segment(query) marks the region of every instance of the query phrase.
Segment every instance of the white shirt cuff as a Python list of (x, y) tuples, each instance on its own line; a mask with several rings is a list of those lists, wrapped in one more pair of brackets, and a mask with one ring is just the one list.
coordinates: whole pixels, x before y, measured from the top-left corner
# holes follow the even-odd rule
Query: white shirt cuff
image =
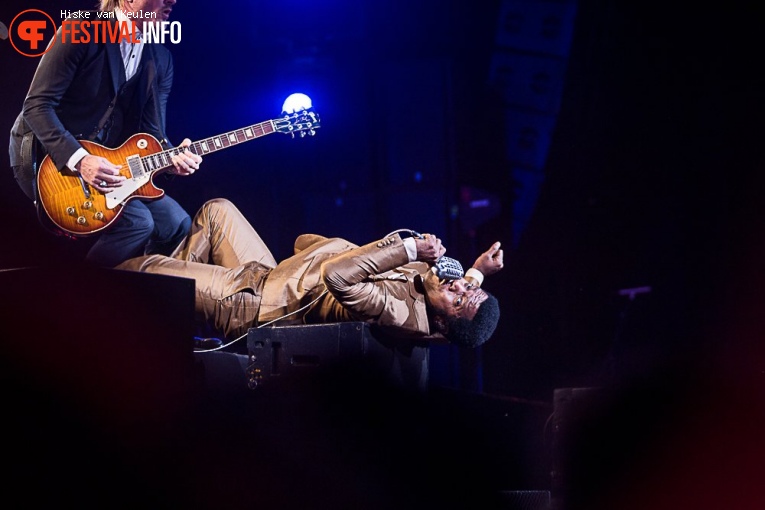
[(73, 171), (77, 172), (76, 166), (83, 158), (89, 154), (85, 149), (81, 147), (70, 157), (67, 163), (67, 167)]
[(466, 272), (464, 276), (466, 278), (473, 278), (477, 283), (479, 287), (483, 284), (484, 276), (480, 271), (476, 269), (471, 267)]
[(403, 239), (403, 243), (410, 263), (417, 260), (417, 250), (415, 240), (412, 236), (407, 238)]

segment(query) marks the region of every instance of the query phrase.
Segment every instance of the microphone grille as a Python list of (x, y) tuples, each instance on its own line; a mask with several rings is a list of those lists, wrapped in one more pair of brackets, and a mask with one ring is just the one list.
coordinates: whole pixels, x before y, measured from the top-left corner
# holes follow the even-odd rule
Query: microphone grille
[(435, 263), (435, 274), (439, 279), (456, 280), (462, 278), (464, 275), (464, 271), (462, 266), (458, 260), (449, 257), (443, 256)]

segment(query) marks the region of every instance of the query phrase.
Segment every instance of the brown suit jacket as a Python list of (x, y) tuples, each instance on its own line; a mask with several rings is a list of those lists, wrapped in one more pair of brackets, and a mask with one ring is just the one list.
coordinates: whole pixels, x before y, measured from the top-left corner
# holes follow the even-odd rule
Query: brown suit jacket
[[(320, 297), (309, 309), (279, 321), (277, 325), (301, 323), (352, 321), (364, 321), (373, 323), (384, 331), (399, 336), (422, 338), (443, 338), (430, 332), (425, 300), (419, 276), (429, 267), (421, 262), (410, 263), (401, 237), (397, 235), (359, 247), (345, 240), (312, 235), (300, 236), (295, 242), (295, 254), (277, 265), (268, 275), (262, 291), (258, 322), (262, 324), (299, 309)], [(325, 289), (329, 292), (321, 297)]]
[(231, 338), (246, 333), (247, 329), (278, 320), (273, 325), (354, 321), (370, 322), (392, 336), (435, 340), (444, 338), (430, 331), (420, 274), (428, 270), (428, 266), (420, 262), (410, 263), (402, 239), (397, 235), (360, 247), (338, 237), (330, 239), (315, 235), (302, 235), (296, 241), (294, 255), (274, 266), (263, 262), (257, 253), (246, 254), (249, 261), (235, 267), (227, 267), (196, 261), (201, 259), (183, 252), (176, 258), (159, 255), (136, 257), (121, 264), (118, 269), (148, 272), (194, 279), (196, 284), (196, 311), (199, 319), (208, 321)]

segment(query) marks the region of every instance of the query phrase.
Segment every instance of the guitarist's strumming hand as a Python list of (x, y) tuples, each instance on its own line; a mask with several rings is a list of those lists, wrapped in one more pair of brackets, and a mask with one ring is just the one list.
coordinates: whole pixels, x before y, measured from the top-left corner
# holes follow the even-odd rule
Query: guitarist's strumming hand
[(126, 178), (119, 173), (121, 166), (113, 164), (106, 158), (89, 154), (85, 156), (80, 160), (75, 167), (86, 182), (101, 192), (105, 193), (121, 185)]
[[(187, 149), (181, 153), (171, 157), (174, 167), (169, 171), (174, 174), (185, 176), (193, 174), (196, 169), (197, 171), (202, 161), (202, 157), (192, 153)], [(188, 147), (192, 143), (190, 139), (186, 138), (182, 142), (179, 147)]]

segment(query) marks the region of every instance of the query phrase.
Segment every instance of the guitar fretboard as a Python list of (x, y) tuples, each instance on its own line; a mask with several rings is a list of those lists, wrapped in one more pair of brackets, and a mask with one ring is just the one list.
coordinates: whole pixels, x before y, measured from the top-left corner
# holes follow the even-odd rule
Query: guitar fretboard
[[(273, 120), (269, 120), (263, 122), (191, 143), (188, 148), (193, 154), (204, 155), (252, 140), (276, 132)], [(160, 152), (156, 153), (140, 158), (144, 168), (151, 172), (164, 169), (173, 165), (171, 157), (177, 155), (184, 149), (176, 147)]]

